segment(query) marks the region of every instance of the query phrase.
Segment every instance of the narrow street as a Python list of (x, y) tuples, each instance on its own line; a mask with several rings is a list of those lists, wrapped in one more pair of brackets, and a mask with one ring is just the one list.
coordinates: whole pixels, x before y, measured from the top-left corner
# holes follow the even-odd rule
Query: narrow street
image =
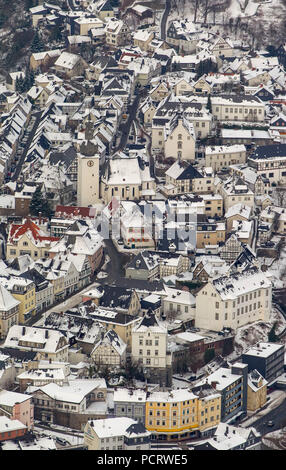
[(256, 252), (257, 234), (258, 223), (257, 218), (253, 218), (253, 230), (252, 235), (251, 246), (252, 250)]
[(139, 105), (140, 99), (145, 97), (146, 95), (146, 89), (140, 89), (134, 99), (132, 104), (129, 105), (128, 110), (128, 120), (125, 122), (120, 124), (119, 128), (119, 132), (121, 132), (121, 135), (120, 140), (117, 146), (115, 147), (114, 152), (115, 153), (119, 151), (124, 151), (124, 150), (126, 146), (130, 130), (132, 123), (136, 118), (137, 110)]
[(164, 40), (166, 39), (166, 27), (167, 21), (171, 7), (171, 0), (166, 0), (166, 4), (161, 23), (161, 39)]
[(162, 283), (159, 281), (151, 282), (143, 280), (130, 279), (124, 278), (124, 266), (130, 259), (133, 253), (128, 254), (118, 252), (111, 239), (105, 239), (105, 255), (109, 256), (109, 261), (104, 269), (108, 276), (102, 279), (95, 278), (92, 283), (82, 289), (60, 303), (51, 307), (46, 311), (39, 314), (32, 318), (28, 326), (43, 326), (45, 319), (50, 313), (55, 312), (59, 313), (64, 312), (77, 306), (82, 300), (81, 294), (95, 286), (116, 284), (116, 286), (124, 288), (132, 288), (152, 292), (162, 289)]
[[(257, 419), (252, 421), (252, 419), (246, 421), (246, 422), (241, 425), (246, 428), (250, 427), (254, 427), (262, 436), (268, 433), (286, 427), (286, 403), (285, 392), (281, 392), (281, 398), (274, 401), (272, 405), (268, 406), (267, 409), (257, 414)], [(274, 422), (273, 426), (268, 426), (270, 421)]]
[(152, 144), (152, 140), (150, 136), (145, 130), (144, 128), (140, 123), (138, 118), (136, 118), (135, 121), (138, 127), (142, 133), (145, 137), (148, 143), (147, 142), (146, 149), (147, 155), (149, 159), (150, 167), (150, 173), (151, 177), (156, 178), (155, 173), (155, 162), (154, 158), (152, 154), (151, 148)]
[(36, 118), (34, 122), (33, 128), (29, 134), (26, 144), (23, 150), (23, 152), (18, 162), (17, 166), (13, 175), (11, 179), (12, 181), (16, 181), (21, 173), (22, 167), (25, 161), (28, 150), (33, 139), (41, 118), (42, 113), (41, 111), (34, 114)]

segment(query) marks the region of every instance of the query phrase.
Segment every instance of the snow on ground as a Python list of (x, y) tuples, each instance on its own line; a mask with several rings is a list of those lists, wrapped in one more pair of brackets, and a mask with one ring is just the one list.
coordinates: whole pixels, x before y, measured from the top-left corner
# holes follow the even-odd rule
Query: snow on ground
[(281, 429), (270, 433), (263, 437), (262, 442), (268, 447), (274, 450), (285, 450), (286, 448), (286, 431), (283, 429)]
[[(238, 17), (243, 23), (247, 23), (251, 29), (256, 31), (257, 41), (264, 45), (273, 40), (277, 42), (284, 40), (279, 37), (279, 25), (283, 20), (286, 10), (282, 0), (266, 0), (262, 2), (258, 2), (253, 0), (231, 0), (229, 7), (222, 11), (218, 11), (214, 14), (211, 10), (207, 17), (208, 31), (214, 33), (227, 33), (230, 37), (235, 36), (235, 39), (243, 38), (245, 33), (240, 27), (232, 29), (227, 27), (231, 19), (234, 25)], [(167, 22), (177, 19), (194, 19), (194, 3), (186, 0), (177, 0), (173, 6)], [(197, 23), (204, 23), (204, 14), (205, 2), (200, 2), (197, 15)]]
[[(223, 24), (227, 19), (232, 18), (245, 18), (253, 16), (257, 13), (257, 9), (265, 6), (251, 0), (248, 2), (244, 0), (231, 0), (230, 7), (221, 12), (215, 12), (215, 24)], [(181, 18), (185, 18), (194, 19), (194, 3), (192, 2), (179, 0), (173, 8), (170, 15), (170, 20)], [(197, 17), (197, 22), (203, 22), (204, 14), (204, 3), (201, 3), (201, 8), (199, 5)], [(214, 17), (213, 12), (210, 12), (207, 21), (212, 25)], [(277, 0), (272, 1), (277, 2)]]
[(273, 287), (276, 288), (281, 288), (286, 287), (286, 254), (285, 250), (281, 250), (281, 254), (279, 259), (274, 261), (272, 265), (271, 265), (269, 269), (269, 273), (271, 274), (273, 281)]
[[(53, 438), (59, 437), (60, 438), (69, 442), (70, 445), (78, 445), (82, 444), (84, 440), (83, 435), (81, 432), (70, 429), (69, 428), (52, 424), (52, 428), (47, 430), (36, 426), (35, 424), (34, 430), (40, 434), (43, 435), (49, 436)], [(60, 432), (63, 431), (65, 432)], [(70, 434), (65, 434), (68, 433)]]
[(102, 279), (108, 277), (108, 274), (105, 272), (102, 271), (98, 273), (97, 276), (98, 279)]
[(256, 322), (251, 324), (246, 325), (238, 329), (235, 336), (234, 345), (234, 351), (226, 358), (231, 361), (236, 359), (251, 346), (259, 342), (268, 342), (268, 334), (272, 327), (276, 321), (276, 328), (275, 333), (278, 334), (286, 327), (286, 321), (282, 315), (277, 309), (273, 307), (271, 312), (270, 319), (269, 323), (260, 322)]
[[(250, 426), (256, 421), (263, 416), (269, 414), (270, 411), (275, 409), (285, 400), (286, 392), (281, 390), (275, 390), (269, 394), (268, 398), (270, 398), (267, 402), (267, 406), (263, 409), (258, 412), (253, 412), (251, 416), (244, 420), (241, 424), (242, 427), (246, 427)], [(252, 412), (248, 412), (249, 415)]]

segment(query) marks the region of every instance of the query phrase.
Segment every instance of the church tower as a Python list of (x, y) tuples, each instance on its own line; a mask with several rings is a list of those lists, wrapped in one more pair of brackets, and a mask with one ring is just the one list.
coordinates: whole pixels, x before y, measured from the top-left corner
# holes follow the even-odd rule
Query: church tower
[(100, 177), (99, 162), (100, 158), (98, 152), (98, 147), (92, 142), (93, 134), (93, 123), (89, 120), (86, 124), (85, 136), (86, 140), (81, 144), (80, 151), (78, 155), (78, 168), (77, 191), (77, 205), (81, 207), (85, 207), (99, 203), (100, 197)]

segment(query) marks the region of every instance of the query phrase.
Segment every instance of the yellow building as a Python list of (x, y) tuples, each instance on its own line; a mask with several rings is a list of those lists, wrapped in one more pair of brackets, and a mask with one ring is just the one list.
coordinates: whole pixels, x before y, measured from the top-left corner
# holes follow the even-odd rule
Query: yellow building
[(25, 324), (31, 317), (35, 315), (36, 311), (36, 299), (35, 284), (31, 280), (18, 277), (11, 276), (9, 279), (1, 278), (1, 283), (12, 295), (19, 303), (18, 317), (19, 323)]
[(255, 369), (248, 374), (247, 397), (247, 411), (255, 411), (259, 409), (266, 404), (267, 400), (267, 382), (259, 372)]
[(49, 258), (49, 250), (54, 242), (58, 241), (59, 237), (51, 237), (29, 218), (28, 218), (21, 224), (11, 224), (10, 226), (6, 248), (6, 259), (16, 258), (19, 256), (27, 254), (34, 260), (36, 260), (44, 257)]
[(205, 435), (220, 422), (221, 410), (221, 395), (217, 392), (209, 385), (205, 385), (191, 390), (185, 389), (179, 389), (167, 392), (152, 392), (146, 401), (145, 427), (160, 440), (181, 440)]
[(223, 215), (223, 199), (221, 195), (219, 194), (204, 194), (200, 196), (203, 198), (205, 205), (205, 215), (209, 216), (210, 217), (222, 217)]
[(149, 94), (151, 97), (155, 102), (159, 102), (163, 100), (169, 94), (169, 90), (167, 84), (163, 83), (159, 83), (151, 90)]
[(154, 31), (143, 30), (139, 30), (134, 33), (133, 37), (133, 41), (134, 45), (138, 47), (143, 51), (147, 52), (149, 50), (149, 46), (153, 39), (154, 39), (155, 35)]
[(18, 323), (19, 319), (19, 301), (15, 299), (7, 289), (0, 283), (0, 338), (5, 338), (11, 326)]
[(200, 249), (212, 245), (217, 245), (221, 242), (225, 242), (225, 236), (226, 232), (225, 227), (225, 223), (209, 222), (206, 216), (198, 215), (197, 226), (197, 230), (196, 247)]
[(55, 301), (56, 301), (64, 297), (65, 291), (65, 277), (63, 273), (61, 272), (50, 271), (47, 276), (46, 279), (53, 284), (53, 288), (54, 297)]

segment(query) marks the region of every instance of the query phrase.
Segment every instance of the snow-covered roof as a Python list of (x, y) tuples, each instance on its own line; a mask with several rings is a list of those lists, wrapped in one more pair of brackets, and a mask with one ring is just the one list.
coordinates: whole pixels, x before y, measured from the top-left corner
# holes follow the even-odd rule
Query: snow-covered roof
[(280, 344), (268, 343), (264, 342), (259, 343), (247, 350), (244, 354), (251, 356), (267, 358), (279, 350), (279, 349), (284, 348), (284, 345)]
[(245, 205), (241, 203), (239, 203), (230, 207), (225, 214), (225, 217), (226, 219), (238, 215), (248, 220), (250, 216), (251, 212), (251, 207)]
[(147, 394), (145, 390), (138, 389), (130, 390), (132, 389), (122, 388), (117, 388), (114, 392), (114, 398), (113, 396), (114, 403), (119, 402), (130, 402), (141, 403), (139, 402), (145, 403)]
[[(61, 340), (64, 336), (58, 331), (48, 330), (44, 328), (40, 328), (25, 326), (25, 327), (18, 325), (13, 325), (9, 330), (3, 347), (8, 348), (29, 349), (31, 350), (49, 353), (54, 353), (58, 352), (63, 348), (69, 347), (66, 340), (63, 345), (60, 349), (59, 344)], [(36, 344), (39, 346), (31, 346), (31, 342)]]
[(210, 281), (220, 296), (222, 300), (234, 300), (238, 297), (242, 295), (259, 289), (263, 289), (271, 287), (271, 283), (266, 274), (261, 271), (256, 267), (251, 267), (246, 269), (242, 272), (229, 275), (214, 279)]
[(62, 53), (56, 61), (55, 64), (56, 68), (57, 66), (60, 67), (65, 68), (71, 70), (73, 69), (80, 59), (80, 55), (79, 57), (78, 55), (66, 52), (62, 52)]
[(244, 152), (247, 150), (246, 149), (245, 145), (233, 144), (235, 145), (212, 146), (207, 146), (205, 149), (205, 153), (206, 155), (217, 154), (222, 154), (233, 153)]
[(12, 432), (15, 431), (28, 428), (23, 424), (23, 423), (16, 419), (9, 419), (8, 417), (4, 416), (0, 416), (0, 433)]
[[(120, 436), (125, 436), (125, 435), (129, 437), (129, 432), (127, 435), (127, 431), (131, 426), (136, 425), (134, 426), (141, 424), (136, 421), (130, 418), (124, 417), (114, 417), (116, 418), (111, 418), (95, 420), (89, 421), (89, 423), (100, 440), (101, 439), (110, 438)], [(138, 429), (139, 433), (136, 433), (134, 437), (145, 435), (151, 435), (142, 425)]]
[(191, 305), (189, 306), (195, 305), (195, 297), (188, 291), (184, 290), (180, 290), (173, 288), (165, 286), (165, 290), (167, 295), (164, 299), (164, 302), (168, 301), (169, 302), (173, 302), (178, 304)]
[(59, 386), (58, 384), (51, 383), (39, 388), (42, 391), (55, 400), (79, 404), (83, 401), (85, 397), (91, 393), (95, 389), (106, 389), (106, 383), (104, 379), (78, 379), (74, 380), (70, 380), (68, 385)]
[(15, 392), (4, 390), (0, 390), (0, 407), (3, 406), (12, 407), (17, 403), (22, 403), (26, 401), (31, 399), (32, 397), (31, 395)]
[(9, 311), (20, 304), (21, 302), (14, 298), (6, 288), (1, 284), (1, 279), (0, 281), (0, 312), (5, 312)]

